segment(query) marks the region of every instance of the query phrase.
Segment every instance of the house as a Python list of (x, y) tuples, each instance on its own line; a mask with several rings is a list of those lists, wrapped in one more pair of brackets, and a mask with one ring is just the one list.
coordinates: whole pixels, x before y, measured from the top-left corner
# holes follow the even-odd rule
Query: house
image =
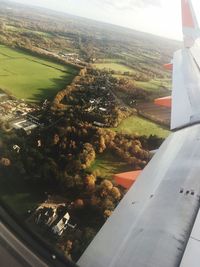
[(60, 236), (61, 236), (64, 231), (67, 227), (68, 221), (70, 220), (70, 216), (68, 212), (62, 217), (62, 218), (52, 229), (54, 233)]
[(96, 121), (95, 120), (93, 124), (96, 126), (100, 127), (104, 127), (106, 125), (104, 124)]
[(20, 120), (16, 122), (13, 123), (13, 127), (16, 129), (22, 129), (27, 133), (31, 132), (34, 129), (38, 127), (38, 125), (29, 121), (25, 119), (21, 119), (23, 120)]
[(99, 110), (103, 112), (107, 111), (107, 109), (102, 107), (100, 107)]
[(13, 148), (13, 150), (17, 152), (18, 153), (19, 153), (21, 148), (17, 145), (14, 145)]

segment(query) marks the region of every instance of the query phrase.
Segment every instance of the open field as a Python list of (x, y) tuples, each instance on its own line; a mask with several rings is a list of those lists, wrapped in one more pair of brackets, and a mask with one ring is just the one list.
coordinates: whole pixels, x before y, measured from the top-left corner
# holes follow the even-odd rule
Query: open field
[[(147, 91), (154, 92), (159, 90), (163, 87), (167, 87), (165, 88), (170, 89), (172, 85), (171, 84), (171, 80), (169, 79), (155, 79), (148, 82), (145, 82), (135, 81), (135, 86), (139, 88), (141, 88)], [(170, 94), (170, 90), (169, 93), (167, 94)]]
[(137, 89), (142, 89), (146, 91), (151, 93), (158, 94), (158, 96), (158, 97), (160, 96), (159, 93), (160, 93), (164, 92), (164, 96), (165, 94), (166, 96), (171, 94), (172, 83), (171, 79), (153, 79), (147, 82), (140, 81), (136, 81), (132, 78), (128, 76), (124, 75), (112, 75), (115, 77), (121, 79), (127, 79), (131, 82), (133, 82), (133, 86), (139, 88)]
[(141, 115), (146, 118), (151, 120), (152, 121), (168, 127), (170, 126), (171, 116), (171, 109), (166, 107), (158, 106), (153, 103), (141, 103), (137, 105), (136, 108), (140, 115)]
[(126, 171), (132, 170), (130, 166), (127, 166), (127, 164), (121, 161), (120, 160), (119, 158), (115, 156), (110, 153), (107, 152), (99, 155), (97, 155), (96, 159), (92, 165), (88, 170), (89, 171), (94, 172), (99, 176), (103, 178), (110, 179), (112, 178), (114, 174), (120, 173)]
[(40, 101), (46, 98), (52, 98), (59, 90), (63, 88), (70, 83), (74, 76), (77, 74), (77, 70), (73, 67), (55, 63), (48, 60), (37, 58), (39, 57), (32, 56), (24, 52), (6, 47), (7, 46), (0, 45), (0, 88), (1, 88), (17, 98), (24, 99), (35, 102)]
[(135, 116), (130, 116), (130, 117), (122, 121), (118, 127), (111, 129), (118, 132), (126, 134), (136, 134), (149, 136), (152, 135), (156, 135), (160, 137), (165, 138), (169, 135), (170, 131), (160, 126), (145, 119)]
[(40, 194), (37, 189), (27, 185), (26, 181), (21, 180), (13, 176), (8, 179), (3, 179), (5, 178), (1, 177), (1, 183), (0, 194), (1, 198), (16, 214), (22, 218), (26, 218), (27, 216), (27, 211), (36, 208), (40, 202), (44, 200), (45, 196), (44, 194)]
[(135, 81), (133, 77), (125, 75), (123, 75), (123, 73), (128, 72), (132, 74), (140, 73), (137, 69), (131, 68), (119, 63), (113, 59), (113, 63), (110, 58), (110, 63), (109, 61), (105, 61), (105, 63), (100, 63), (94, 64), (94, 68), (95, 67), (99, 69), (114, 70), (112, 71), (118, 72), (118, 70), (121, 74), (114, 74), (113, 76), (120, 79), (127, 79), (132, 82), (133, 82), (134, 86), (138, 88), (157, 95), (157, 97), (164, 96), (170, 94), (170, 90), (172, 85), (172, 82), (170, 78), (166, 78), (158, 79), (160, 78), (151, 79), (151, 80), (147, 82), (139, 81)]
[(123, 72), (129, 72), (133, 73), (134, 71), (133, 69), (126, 66), (122, 64), (118, 63), (110, 62), (111, 63), (105, 62), (107, 63), (100, 63), (94, 64), (94, 68), (95, 67), (99, 69), (102, 69), (111, 70)]
[[(111, 129), (120, 133), (129, 134), (133, 135), (136, 134), (149, 136), (152, 135), (157, 135), (158, 137), (165, 138), (170, 134), (170, 131), (165, 128), (162, 127), (145, 119), (136, 116), (132, 116), (128, 118), (122, 121), (122, 122), (117, 128), (113, 128)], [(96, 156), (96, 159), (92, 165), (88, 170), (89, 171), (94, 172), (99, 176), (103, 178), (110, 179), (112, 179), (113, 175), (119, 173), (128, 171), (132, 171), (132, 169), (130, 165), (128, 165), (120, 160), (119, 158), (114, 155), (110, 153), (107, 152)]]

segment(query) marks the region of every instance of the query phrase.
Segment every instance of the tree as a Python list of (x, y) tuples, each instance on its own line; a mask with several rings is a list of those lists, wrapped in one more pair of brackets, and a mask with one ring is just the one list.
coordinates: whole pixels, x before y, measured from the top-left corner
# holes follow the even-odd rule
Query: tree
[(10, 159), (6, 158), (1, 158), (0, 160), (0, 164), (7, 167), (11, 165), (11, 163)]
[(104, 213), (104, 218), (107, 219), (108, 218), (112, 215), (112, 211), (110, 210), (105, 210)]
[(112, 182), (106, 179), (100, 183), (102, 184), (100, 185), (103, 190), (106, 190), (111, 191), (113, 187), (113, 186)]
[(96, 155), (95, 151), (93, 147), (90, 143), (85, 143), (83, 147), (83, 150), (81, 154), (80, 155), (80, 159), (82, 163), (82, 168), (85, 169), (91, 166), (92, 163), (95, 159)]
[(88, 227), (84, 229), (83, 238), (85, 245), (88, 246), (89, 244), (95, 236), (96, 235), (96, 231), (92, 228), (90, 227)]
[(80, 209), (84, 207), (84, 201), (82, 199), (78, 199), (74, 201), (74, 206), (76, 209)]
[(108, 198), (104, 199), (101, 203), (101, 207), (103, 211), (103, 214), (105, 210), (112, 210), (110, 211), (114, 210), (115, 206), (112, 200)]
[(86, 176), (85, 181), (84, 181), (88, 189), (94, 189), (95, 187), (96, 177), (92, 174), (90, 174)]
[(112, 197), (116, 200), (119, 200), (121, 198), (121, 194), (119, 189), (117, 187), (113, 187), (111, 191), (111, 193)]
[(99, 206), (99, 205), (101, 201), (101, 199), (95, 195), (92, 195), (90, 202), (91, 205), (94, 206)]
[(71, 240), (67, 240), (64, 250), (64, 253), (67, 258), (71, 260), (72, 260), (71, 256), (71, 252), (73, 247), (73, 242)]
[(99, 153), (103, 153), (106, 148), (105, 140), (103, 136), (100, 136), (99, 147)]
[(59, 135), (57, 134), (55, 134), (53, 138), (53, 144), (55, 145), (59, 143), (60, 139)]
[(1, 21), (0, 22), (0, 32), (4, 32), (6, 28), (6, 26), (5, 22)]

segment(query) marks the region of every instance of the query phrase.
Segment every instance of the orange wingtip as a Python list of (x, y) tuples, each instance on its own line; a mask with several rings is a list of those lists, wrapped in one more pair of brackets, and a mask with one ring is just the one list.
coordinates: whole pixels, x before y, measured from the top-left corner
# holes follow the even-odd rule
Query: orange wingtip
[(139, 175), (140, 175), (142, 171), (140, 169), (139, 171), (135, 171), (123, 173), (117, 174), (114, 176), (114, 179), (117, 184), (120, 185), (125, 188), (128, 189), (132, 186), (137, 179)]
[(189, 1), (190, 0), (182, 0), (182, 22), (184, 27), (195, 28), (195, 24), (192, 13), (191, 7)]
[(171, 96), (167, 96), (169, 97), (159, 98), (154, 100), (154, 103), (159, 106), (163, 106), (166, 107), (171, 108), (172, 104), (172, 97)]
[(164, 68), (168, 70), (173, 70), (173, 64), (171, 63), (167, 63), (169, 64), (164, 64)]

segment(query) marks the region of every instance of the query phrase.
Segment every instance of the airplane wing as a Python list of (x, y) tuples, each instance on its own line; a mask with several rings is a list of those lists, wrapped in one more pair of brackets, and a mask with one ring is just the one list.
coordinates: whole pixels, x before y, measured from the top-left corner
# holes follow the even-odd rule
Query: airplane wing
[(173, 61), (173, 86), (171, 127), (174, 131), (164, 142), (157, 153), (146, 167), (135, 183), (121, 201), (111, 217), (107, 221), (82, 256), (78, 263), (80, 267), (176, 267), (195, 267), (200, 266), (200, 213), (199, 209), (200, 199), (200, 88), (200, 48), (198, 39), (200, 35), (197, 21), (190, 0), (182, 0), (183, 27), (184, 41), (184, 48), (175, 53)]

